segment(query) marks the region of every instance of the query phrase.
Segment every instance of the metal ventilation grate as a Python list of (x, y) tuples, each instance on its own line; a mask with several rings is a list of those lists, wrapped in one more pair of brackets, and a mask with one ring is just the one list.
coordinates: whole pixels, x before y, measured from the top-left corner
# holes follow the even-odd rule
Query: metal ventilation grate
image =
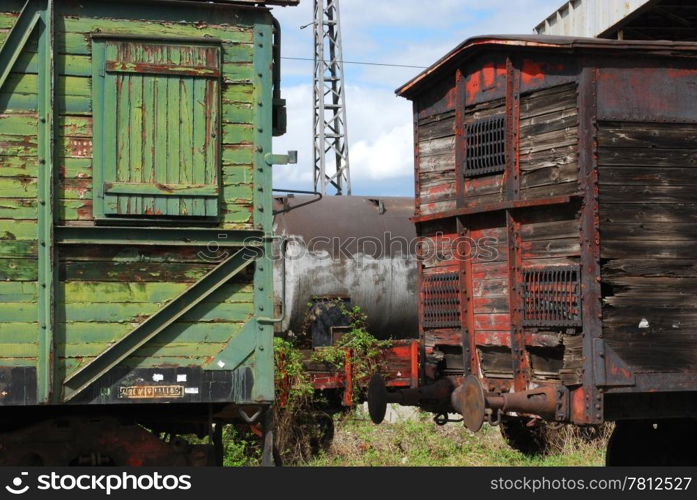
[(579, 266), (558, 266), (523, 270), (523, 326), (581, 326)]
[(502, 115), (478, 120), (466, 125), (466, 158), (464, 172), (465, 177), (502, 172), (505, 170), (506, 155), (505, 150), (505, 116)]
[(442, 273), (423, 277), (422, 288), (423, 311), (422, 326), (425, 328), (460, 328), (459, 274), (457, 273)]

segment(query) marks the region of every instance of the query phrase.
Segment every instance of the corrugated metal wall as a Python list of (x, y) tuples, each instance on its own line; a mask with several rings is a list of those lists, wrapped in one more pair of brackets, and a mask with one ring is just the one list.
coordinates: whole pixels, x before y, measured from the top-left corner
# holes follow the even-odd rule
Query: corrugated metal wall
[(573, 0), (564, 3), (560, 8), (537, 26), (534, 30), (539, 34), (545, 35), (568, 36), (597, 37), (640, 8), (656, 2), (656, 0)]

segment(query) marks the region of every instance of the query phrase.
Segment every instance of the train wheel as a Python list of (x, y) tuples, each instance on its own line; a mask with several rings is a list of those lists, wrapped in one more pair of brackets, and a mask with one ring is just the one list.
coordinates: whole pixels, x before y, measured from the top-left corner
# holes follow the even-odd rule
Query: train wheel
[(529, 418), (513, 417), (506, 417), (501, 420), (499, 425), (502, 436), (508, 445), (526, 455), (538, 455), (546, 453), (549, 447), (548, 438), (548, 429), (545, 424), (536, 422), (532, 425), (527, 425), (531, 422)]
[(638, 421), (618, 421), (608, 443), (606, 458), (606, 466), (697, 466), (697, 422), (693, 420), (666, 420), (650, 421), (640, 420)]

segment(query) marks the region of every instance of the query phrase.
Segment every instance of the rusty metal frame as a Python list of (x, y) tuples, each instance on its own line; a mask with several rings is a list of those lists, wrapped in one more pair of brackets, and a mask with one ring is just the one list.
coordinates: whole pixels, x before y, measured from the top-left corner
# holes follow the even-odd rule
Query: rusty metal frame
[(459, 68), (456, 73), (455, 80), (456, 89), (455, 96), (455, 183), (456, 208), (462, 208), (464, 205), (464, 176), (461, 170), (460, 166), (465, 164), (466, 160), (466, 155), (465, 118), (466, 98), (467, 94), (463, 70)]
[[(523, 268), (521, 284), (523, 303), (523, 314), (522, 325), (526, 327), (578, 327), (582, 326), (580, 282), (580, 267), (576, 265), (532, 267), (527, 266)], [(577, 310), (577, 319), (564, 319), (560, 317), (564, 311), (550, 310), (549, 305), (544, 313), (548, 316), (547, 319), (537, 319), (528, 317), (530, 300), (536, 301), (535, 293), (531, 292), (528, 279), (529, 275), (538, 277), (537, 283), (538, 289), (544, 283), (554, 286), (556, 284), (572, 284), (576, 291), (571, 295), (562, 291), (562, 296), (557, 292), (557, 299), (565, 296), (574, 298)], [(561, 277), (575, 275), (575, 280), (562, 280)], [(547, 278), (549, 280), (543, 282), (540, 278)], [(549, 319), (550, 314), (556, 319)]]
[[(478, 360), (475, 337), (474, 312), (472, 302), (472, 295), (471, 291), (473, 287), (472, 260), (472, 256), (468, 256), (464, 258), (460, 258), (458, 271), (460, 275), (459, 293), (461, 298), (460, 305), (462, 347), (463, 365), (465, 373), (477, 374), (479, 371)], [(457, 218), (457, 231), (459, 238), (470, 242), (471, 232), (470, 228), (466, 226), (464, 218)]]
[(522, 322), (523, 314), (523, 309), (521, 283), (522, 279), (522, 251), (521, 244), (520, 223), (511, 211), (506, 212), (506, 224), (508, 239), (508, 261), (509, 289), (509, 311), (511, 323), (511, 349), (514, 384), (515, 391), (523, 391), (527, 389), (530, 377), (530, 365), (529, 358), (526, 348), (524, 330)]
[(525, 200), (518, 200), (498, 202), (480, 205), (475, 207), (459, 208), (442, 212), (414, 217), (410, 219), (413, 223), (419, 224), (420, 223), (446, 219), (455, 217), (505, 211), (516, 211), (520, 209), (560, 205), (567, 205), (577, 198), (582, 198), (582, 193), (556, 196), (544, 198)]
[(419, 121), (418, 100), (415, 100), (412, 107), (413, 111), (413, 129), (414, 151), (414, 162), (415, 168), (414, 172), (415, 198), (415, 214), (420, 216), (421, 212), (420, 183), (420, 150), (419, 146), (420, 142), (419, 133), (420, 128), (419, 125)]
[(520, 173), (519, 144), (520, 104), (520, 71), (509, 56), (506, 60), (506, 115), (506, 168), (504, 174), (504, 185), (505, 199), (511, 201), (517, 201), (519, 198), (521, 179)]
[[(583, 376), (584, 416), (585, 422), (575, 423), (599, 423), (603, 421), (603, 397), (598, 387), (593, 362), (596, 355), (595, 339), (602, 336), (602, 305), (600, 251), (598, 162), (597, 91), (598, 69), (588, 59), (581, 75), (579, 90), (579, 168), (579, 181), (581, 190), (584, 194), (579, 231), (581, 240), (581, 297), (582, 311), (584, 367)], [(577, 408), (575, 415), (581, 414)]]
[[(506, 137), (506, 116), (495, 115), (479, 119), (466, 124), (464, 127), (464, 135), (466, 138), (466, 149), (471, 149), (464, 156), (464, 162), (461, 166), (462, 176), (468, 178), (473, 178), (485, 175), (497, 174), (505, 171), (506, 163), (506, 146), (507, 142)], [(487, 143), (484, 148), (488, 151), (480, 156), (475, 156), (471, 150), (476, 149), (481, 153), (481, 145), (482, 137), (494, 133), (498, 136), (501, 134), (501, 128), (503, 137), (500, 141), (497, 140)], [(492, 159), (498, 160), (492, 165), (485, 165), (471, 166), (469, 161), (478, 162), (491, 163)], [(477, 146), (470, 148), (473, 134), (477, 139)], [(497, 149), (502, 146), (503, 152)]]

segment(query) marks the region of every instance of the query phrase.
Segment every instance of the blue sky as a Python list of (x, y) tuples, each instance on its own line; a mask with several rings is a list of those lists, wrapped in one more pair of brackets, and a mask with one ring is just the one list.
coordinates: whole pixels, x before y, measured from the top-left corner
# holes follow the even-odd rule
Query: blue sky
[[(423, 66), (428, 66), (466, 38), (483, 34), (532, 33), (534, 26), (563, 4), (561, 0), (341, 0), (341, 11), (345, 60)], [(350, 154), (353, 194), (361, 195), (413, 196), (413, 147), (410, 103), (394, 95), (394, 89), (419, 73), (420, 69), (368, 66), (345, 64)], [(275, 168), (274, 183), (275, 188), (312, 189), (313, 169), (312, 146), (312, 62), (283, 60), (283, 93), (288, 102), (289, 134), (275, 140), (274, 151), (299, 150), (299, 165)], [(313, 0), (301, 0), (300, 6), (292, 8), (277, 8), (273, 11), (283, 27), (283, 57), (311, 57), (313, 53), (312, 28), (299, 29), (313, 20)]]

